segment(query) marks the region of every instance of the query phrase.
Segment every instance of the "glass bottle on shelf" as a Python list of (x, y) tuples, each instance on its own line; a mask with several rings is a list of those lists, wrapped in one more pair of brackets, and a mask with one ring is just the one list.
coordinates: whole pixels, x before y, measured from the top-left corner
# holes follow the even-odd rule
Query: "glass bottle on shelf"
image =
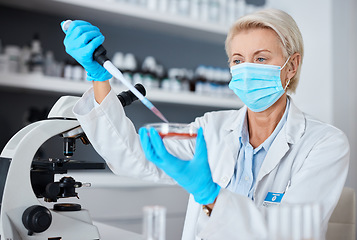
[(31, 53), (29, 62), (29, 66), (30, 72), (36, 73), (43, 74), (43, 67), (44, 61), (41, 44), (38, 34), (35, 34), (31, 43)]
[(29, 73), (29, 63), (31, 56), (31, 52), (30, 43), (27, 44), (26, 44), (21, 48), (21, 52), (19, 60), (19, 72), (24, 74)]
[(137, 60), (134, 54), (130, 53), (128, 53), (124, 55), (123, 60), (123, 70), (122, 72), (125, 79), (130, 82), (133, 83), (133, 74), (137, 71), (138, 67)]

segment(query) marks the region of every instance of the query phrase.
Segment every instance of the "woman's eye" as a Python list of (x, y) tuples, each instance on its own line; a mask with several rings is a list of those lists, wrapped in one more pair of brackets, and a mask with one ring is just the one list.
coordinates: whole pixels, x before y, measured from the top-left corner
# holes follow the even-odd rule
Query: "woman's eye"
[(257, 58), (257, 61), (259, 62), (263, 62), (267, 59), (263, 58)]
[(236, 64), (240, 64), (241, 62), (241, 60), (233, 60), (233, 63)]

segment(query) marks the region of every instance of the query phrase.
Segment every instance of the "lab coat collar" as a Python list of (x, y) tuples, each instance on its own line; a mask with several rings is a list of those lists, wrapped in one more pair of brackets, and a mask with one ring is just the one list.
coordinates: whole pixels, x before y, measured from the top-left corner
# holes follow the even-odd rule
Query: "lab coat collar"
[[(290, 96), (286, 96), (288, 97), (290, 102), (290, 106), (287, 119), (286, 128), (286, 139), (288, 143), (293, 144), (298, 140), (301, 138), (305, 131), (305, 118), (303, 113), (297, 108), (292, 99)], [(247, 106), (246, 105), (240, 109), (237, 114), (238, 115), (232, 115), (232, 117), (231, 124), (227, 126), (226, 130), (228, 131), (232, 131), (239, 130), (239, 134), (238, 137), (241, 137), (241, 132), (242, 126), (244, 122), (244, 118), (246, 114), (247, 110)]]
[(287, 120), (286, 133), (286, 139), (288, 143), (293, 144), (299, 140), (303, 135), (305, 132), (306, 126), (306, 122), (304, 114), (297, 108), (290, 96), (288, 96), (288, 97), (290, 101), (290, 107), (288, 116)]
[[(302, 137), (305, 131), (305, 119), (304, 115), (295, 105), (291, 98), (288, 96), (290, 104), (287, 121), (274, 141), (271, 146), (259, 172), (257, 180), (259, 182), (263, 177), (274, 169), (289, 149), (289, 144), (294, 144)], [(244, 106), (234, 114), (231, 115), (231, 123), (226, 127), (227, 135), (224, 140), (226, 148), (228, 148), (227, 155), (223, 156), (224, 162), (221, 166), (221, 168), (215, 168), (213, 175), (215, 181), (222, 187), (226, 187), (229, 182), (223, 180), (222, 178), (230, 177), (232, 176), (237, 159), (237, 155), (240, 149), (239, 138), (241, 135), (241, 130), (243, 122), (243, 118), (247, 111), (247, 106)], [(226, 151), (222, 151), (224, 154)]]
[(232, 118), (230, 122), (232, 123), (226, 127), (226, 130), (229, 131), (234, 131), (239, 130), (239, 137), (241, 136), (241, 132), (242, 126), (244, 122), (244, 119), (243, 119), (246, 115), (247, 110), (247, 106), (245, 105), (240, 109), (238, 110), (236, 115), (233, 115), (231, 116)]
[(260, 170), (257, 179), (257, 183), (265, 176), (271, 172), (279, 163), (286, 153), (290, 148), (289, 144), (293, 144), (297, 142), (303, 135), (305, 131), (305, 119), (304, 115), (295, 105), (290, 97), (288, 95), (290, 102), (290, 108), (288, 114), (287, 121), (285, 125), (281, 130), (272, 144), (267, 154)]
[(231, 152), (232, 152), (235, 157), (234, 160), (235, 160), (234, 164), (235, 164), (237, 157), (239, 151), (240, 141), (239, 141), (242, 136), (242, 128), (244, 123), (244, 119), (246, 116), (247, 110), (247, 106), (245, 106), (236, 112), (238, 113), (234, 115), (232, 115), (231, 123), (226, 129), (228, 133), (227, 137), (224, 139), (226, 143), (226, 144), (230, 145)]

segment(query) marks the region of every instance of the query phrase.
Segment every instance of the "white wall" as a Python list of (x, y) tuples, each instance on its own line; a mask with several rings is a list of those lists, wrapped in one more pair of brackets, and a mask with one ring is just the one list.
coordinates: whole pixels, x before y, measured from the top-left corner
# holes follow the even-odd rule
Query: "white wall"
[(344, 131), (349, 140), (351, 152), (351, 158), (349, 172), (346, 182), (346, 186), (353, 187), (357, 193), (357, 120), (357, 49), (356, 45), (357, 41), (357, 0), (347, 0), (343, 1), (335, 0), (317, 0), (313, 1), (307, 0), (294, 1), (278, 0), (271, 0), (272, 7), (279, 8), (287, 12), (293, 16), (300, 28), (303, 35), (305, 47), (305, 56), (302, 69), (301, 80), (297, 92), (293, 97), (297, 105), (304, 111), (318, 118), (323, 121), (330, 123)]
[(331, 28), (332, 18), (331, 12), (332, 4), (332, 0), (317, 0), (313, 1), (307, 0), (294, 1), (278, 0), (271, 0), (271, 7), (281, 9), (287, 12), (294, 18), (298, 25), (303, 36), (305, 50), (300, 81), (296, 94), (292, 95), (294, 102), (299, 106), (301, 110), (314, 116), (325, 122), (333, 123), (332, 98), (332, 89), (333, 81), (331, 64), (332, 56), (332, 26)]
[(356, 105), (357, 101), (357, 59), (356, 61), (357, 50), (356, 46), (357, 40), (357, 0), (346, 0), (342, 5), (340, 1), (335, 0), (333, 3), (333, 57), (332, 66), (334, 70), (333, 75), (333, 99), (334, 103), (333, 108), (333, 123), (345, 132), (349, 138), (351, 150), (351, 156), (350, 169), (346, 184), (347, 185), (357, 189), (357, 167), (356, 163), (357, 153), (355, 146), (357, 145), (357, 125), (356, 121), (357, 117), (357, 109)]

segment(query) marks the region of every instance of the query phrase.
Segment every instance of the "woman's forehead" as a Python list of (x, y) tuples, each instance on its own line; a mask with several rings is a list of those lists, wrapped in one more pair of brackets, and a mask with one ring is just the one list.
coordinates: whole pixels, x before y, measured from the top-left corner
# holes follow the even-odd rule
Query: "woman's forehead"
[(246, 55), (250, 55), (262, 50), (267, 50), (273, 54), (278, 54), (278, 55), (282, 54), (281, 42), (279, 40), (278, 36), (272, 29), (264, 28), (255, 28), (241, 31), (236, 34), (232, 39), (230, 46), (231, 50), (231, 55), (239, 54), (244, 56)]

